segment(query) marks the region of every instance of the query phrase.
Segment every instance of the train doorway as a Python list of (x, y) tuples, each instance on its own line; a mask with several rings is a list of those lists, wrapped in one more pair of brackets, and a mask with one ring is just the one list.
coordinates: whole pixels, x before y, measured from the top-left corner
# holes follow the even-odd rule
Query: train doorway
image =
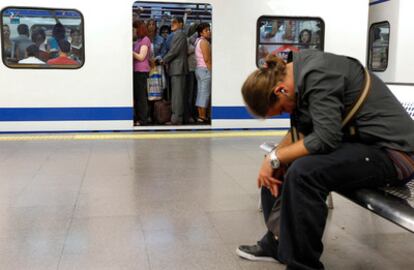
[(158, 3), (138, 1), (133, 4), (132, 12), (133, 36), (133, 66), (134, 126), (145, 126), (211, 126), (211, 82), (212, 78), (211, 37), (212, 8), (210, 4), (174, 3)]

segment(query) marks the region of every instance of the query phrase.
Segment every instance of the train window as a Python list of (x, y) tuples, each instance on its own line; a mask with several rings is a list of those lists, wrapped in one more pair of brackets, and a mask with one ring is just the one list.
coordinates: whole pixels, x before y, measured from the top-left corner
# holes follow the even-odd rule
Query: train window
[(73, 69), (80, 68), (84, 63), (85, 58), (84, 53), (83, 16), (78, 10), (37, 8), (7, 7), (1, 11), (2, 49), (2, 58), (5, 65), (11, 68), (40, 68)]
[(256, 63), (258, 67), (263, 66), (265, 57), (269, 54), (274, 54), (280, 56), (286, 61), (290, 51), (298, 51), (302, 49), (316, 49), (323, 50), (324, 44), (324, 24), (323, 20), (319, 18), (299, 17), (279, 17), (261, 16), (257, 22), (257, 38)]
[(385, 71), (388, 65), (389, 38), (390, 32), (390, 26), (389, 22), (378, 22), (380, 23), (375, 23), (371, 25), (369, 35), (369, 47), (368, 66), (370, 70), (375, 71)]

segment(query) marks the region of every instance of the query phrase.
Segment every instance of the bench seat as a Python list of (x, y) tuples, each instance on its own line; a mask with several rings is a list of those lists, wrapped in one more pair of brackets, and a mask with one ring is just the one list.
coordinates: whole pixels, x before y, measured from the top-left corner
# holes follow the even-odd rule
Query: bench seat
[(361, 189), (350, 192), (340, 193), (339, 194), (347, 198), (361, 206), (394, 223), (411, 232), (414, 232), (414, 179), (402, 187), (388, 187), (376, 189)]
[[(365, 208), (411, 232), (414, 232), (414, 179), (413, 179), (405, 185), (400, 187), (390, 187), (375, 189), (362, 189), (344, 193), (338, 193)], [(403, 107), (407, 110), (408, 114), (414, 119), (414, 102), (402, 102)]]

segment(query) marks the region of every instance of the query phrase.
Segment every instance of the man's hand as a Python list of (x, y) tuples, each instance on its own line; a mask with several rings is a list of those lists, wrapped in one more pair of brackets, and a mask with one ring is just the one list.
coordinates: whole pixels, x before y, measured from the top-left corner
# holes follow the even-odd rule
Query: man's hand
[(274, 178), (273, 175), (274, 171), (270, 164), (270, 160), (268, 156), (267, 155), (263, 162), (259, 172), (259, 175), (257, 180), (258, 188), (264, 187), (268, 188), (271, 192), (273, 196), (277, 197), (279, 194), (279, 187), (282, 183), (283, 182), (278, 179)]

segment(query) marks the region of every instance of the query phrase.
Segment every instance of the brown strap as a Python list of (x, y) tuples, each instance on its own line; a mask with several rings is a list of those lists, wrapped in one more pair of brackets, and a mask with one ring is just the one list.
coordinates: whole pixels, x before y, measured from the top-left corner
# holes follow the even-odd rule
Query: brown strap
[(291, 138), (292, 142), (295, 142), (299, 140), (299, 135), (297, 130), (295, 126), (292, 126), (291, 129)]
[(347, 113), (345, 117), (342, 121), (342, 127), (346, 126), (350, 121), (356, 114), (362, 106), (368, 96), (371, 86), (371, 77), (367, 69), (366, 68), (364, 69), (365, 73), (365, 83), (364, 87), (360, 93), (359, 97), (358, 98), (354, 103), (351, 108)]

